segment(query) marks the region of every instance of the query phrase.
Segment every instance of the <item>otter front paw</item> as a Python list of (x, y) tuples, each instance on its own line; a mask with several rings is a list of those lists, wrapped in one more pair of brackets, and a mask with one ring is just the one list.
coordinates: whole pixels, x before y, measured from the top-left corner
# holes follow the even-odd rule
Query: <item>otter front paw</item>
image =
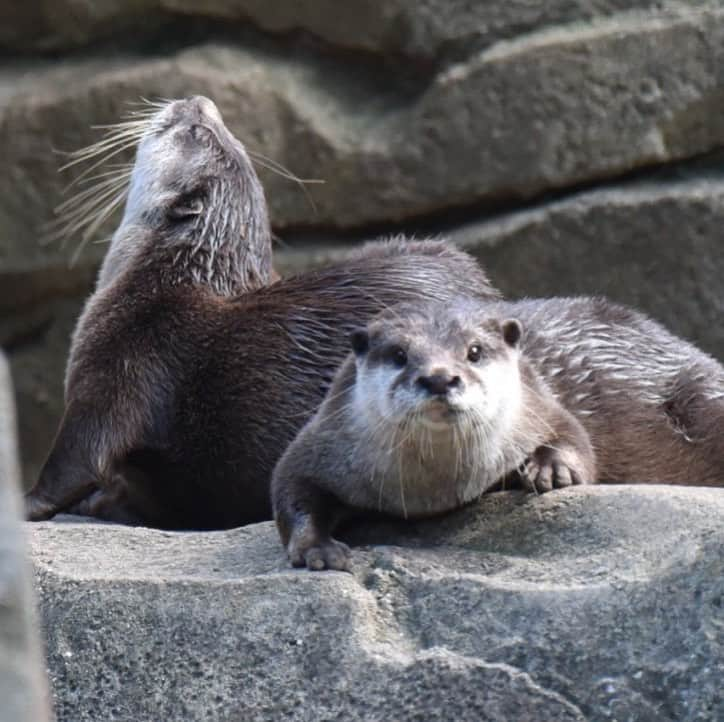
[(578, 468), (567, 459), (565, 461), (558, 450), (547, 447), (539, 447), (530, 457), (525, 460), (519, 471), (520, 478), (524, 488), (529, 492), (544, 493), (555, 488), (562, 488), (572, 485), (577, 485), (585, 483), (582, 473)]
[(292, 540), (288, 546), (288, 551), (291, 562), (294, 567), (306, 567), (310, 570), (317, 571), (326, 569), (344, 571), (351, 571), (351, 551), (347, 545), (334, 539), (330, 538), (310, 546), (305, 546)]

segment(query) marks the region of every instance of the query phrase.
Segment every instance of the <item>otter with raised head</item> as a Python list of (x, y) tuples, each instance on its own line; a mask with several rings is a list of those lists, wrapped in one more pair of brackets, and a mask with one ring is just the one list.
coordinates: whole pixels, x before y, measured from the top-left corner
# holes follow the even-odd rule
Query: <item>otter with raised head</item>
[(449, 306), (434, 304), (393, 307), (352, 335), (353, 353), (344, 361), (322, 406), (284, 453), (272, 476), (272, 498), (275, 520), (293, 565), (317, 569), (348, 569), (350, 550), (331, 536), (337, 522), (354, 511), (376, 511), (403, 517), (424, 517), (454, 509), (476, 498), (512, 474), (528, 489), (540, 491), (595, 481), (724, 484), (724, 443), (720, 440), (724, 414), (724, 370), (717, 362), (640, 314), (601, 299), (579, 298), (482, 303), (461, 300)]
[[(263, 190), (243, 145), (228, 131), (214, 103), (203, 96), (153, 105), (148, 116), (116, 125), (112, 137), (81, 153), (82, 159), (115, 155), (136, 139), (138, 143), (122, 220), (114, 235), (100, 271), (95, 292), (90, 296), (74, 331), (66, 374), (66, 410), (53, 448), (37, 484), (25, 498), (28, 519), (45, 519), (67, 505), (64, 500), (79, 501), (97, 488), (97, 472), (110, 473), (111, 448), (124, 448), (160, 417), (152, 399), (166, 394), (155, 385), (159, 375), (151, 369), (166, 366), (164, 358), (174, 359), (174, 349), (159, 347), (161, 329), (166, 318), (143, 312), (145, 301), (154, 299), (154, 312), (174, 316), (168, 293), (226, 297), (259, 288), (276, 279), (271, 263), (271, 235)], [(90, 202), (91, 215), (83, 220), (93, 226), (106, 213)], [(136, 333), (122, 321), (136, 318)], [(102, 419), (97, 415), (107, 401), (110, 405)], [(119, 334), (109, 347), (108, 334), (115, 331)], [(83, 225), (75, 214), (71, 230)], [(110, 387), (116, 387), (113, 404), (109, 401)], [(94, 500), (105, 503), (106, 496), (95, 494)], [(91, 190), (79, 195), (84, 205)]]
[[(215, 104), (205, 96), (161, 103), (156, 112), (145, 120), (129, 121), (130, 129), (124, 132), (125, 123), (118, 124), (117, 142), (127, 142), (129, 137), (138, 137), (138, 143), (122, 219), (113, 236), (99, 274), (96, 292), (88, 301), (87, 313), (100, 299), (102, 292), (127, 270), (142, 266), (164, 274), (168, 284), (187, 284), (191, 282), (225, 296), (237, 294), (264, 286), (277, 278), (272, 268), (271, 234), (263, 189), (244, 146), (227, 128)], [(106, 153), (115, 149), (112, 139), (100, 146)]]

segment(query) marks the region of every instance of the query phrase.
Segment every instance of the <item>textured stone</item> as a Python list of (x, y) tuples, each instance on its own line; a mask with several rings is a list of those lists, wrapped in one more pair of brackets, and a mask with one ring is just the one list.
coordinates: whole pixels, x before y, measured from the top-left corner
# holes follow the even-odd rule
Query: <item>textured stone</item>
[(0, 352), (0, 701), (0, 722), (45, 722), (50, 719), (47, 684), (42, 667), (34, 599), (31, 591), (25, 544), (20, 525), (20, 502), (18, 496), (19, 473), (14, 403), (8, 365)]
[(64, 376), (71, 334), (89, 288), (85, 288), (80, 295), (58, 298), (6, 316), (0, 315), (0, 346), (6, 347), (15, 382), (15, 389), (19, 413), (18, 428), (22, 462), (22, 476), (28, 488), (33, 485), (48, 454), (64, 408)]
[(289, 568), (271, 522), (219, 533), (174, 533), (64, 521), (32, 525), (30, 533), (59, 720), (226, 719), (362, 720), (636, 720), (658, 722), (723, 718), (724, 495), (721, 490), (667, 487), (590, 487), (529, 498), (517, 493), (491, 494), (473, 507), (426, 523), (380, 523), (352, 529), (347, 538), (354, 546), (354, 574), (306, 572)]
[(395, 72), (375, 72), (347, 59), (297, 49), (209, 44), (158, 57), (132, 55), (15, 66), (6, 71), (0, 111), (0, 149), (13, 171), (0, 199), (0, 223), (17, 249), (35, 249), (37, 222), (46, 221), (60, 198), (59, 159), (51, 148), (75, 148), (92, 140), (88, 125), (116, 120), (127, 102), (142, 96), (180, 96), (203, 91), (218, 103), (232, 130), (256, 149), (281, 162), (302, 177), (326, 180), (325, 184), (308, 187), (317, 211), (295, 185), (277, 176), (266, 177), (273, 219), (277, 227), (323, 226), (345, 228), (403, 220), (459, 206), (530, 198), (553, 188), (565, 188), (619, 175), (641, 167), (687, 158), (719, 146), (724, 140), (724, 125), (718, 111), (724, 89), (724, 9), (716, 5), (665, 12), (637, 13), (538, 29), (431, 69), (408, 91)]
[(336, 0), (291, 0), (269, 3), (258, 0), (40, 0), (26, 6), (8, 6), (0, 16), (0, 46), (15, 50), (40, 50), (72, 48), (133, 30), (147, 33), (174, 18), (187, 18), (189, 23), (206, 19), (221, 19), (227, 22), (249, 22), (266, 31), (277, 34), (304, 31), (334, 46), (374, 53), (406, 55), (419, 60), (434, 60), (439, 53), (455, 48), (468, 49), (472, 46), (486, 45), (547, 26), (604, 18), (621, 11), (632, 10), (691, 9), (687, 3), (652, 0), (552, 0), (544, 4), (521, 0), (472, 3), (467, 0), (358, 0), (344, 4), (345, 22), (340, 22), (340, 3)]

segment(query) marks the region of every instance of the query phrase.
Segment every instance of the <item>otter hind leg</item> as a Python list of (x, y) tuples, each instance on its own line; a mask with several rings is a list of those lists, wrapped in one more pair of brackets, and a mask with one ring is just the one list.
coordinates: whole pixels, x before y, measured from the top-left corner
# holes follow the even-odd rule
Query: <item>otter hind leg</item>
[(724, 486), (724, 373), (715, 374), (695, 368), (681, 373), (671, 393), (662, 405), (662, 409), (675, 442), (675, 463), (660, 471), (660, 482), (709, 486)]
[(26, 518), (31, 521), (46, 520), (80, 503), (104, 485), (107, 470), (111, 468), (113, 459), (112, 447), (108, 435), (102, 432), (102, 427), (90, 409), (71, 404), (64, 414), (51, 451), (36, 484), (25, 496), (25, 508)]
[(95, 478), (86, 465), (79, 462), (69, 448), (58, 439), (35, 485), (25, 496), (25, 518), (30, 521), (41, 521), (49, 519), (91, 495), (97, 487)]
[(98, 489), (67, 510), (67, 513), (80, 516), (92, 517), (103, 521), (112, 522), (132, 526), (144, 525), (145, 520), (132, 506), (126, 496), (125, 487), (115, 486), (109, 489)]

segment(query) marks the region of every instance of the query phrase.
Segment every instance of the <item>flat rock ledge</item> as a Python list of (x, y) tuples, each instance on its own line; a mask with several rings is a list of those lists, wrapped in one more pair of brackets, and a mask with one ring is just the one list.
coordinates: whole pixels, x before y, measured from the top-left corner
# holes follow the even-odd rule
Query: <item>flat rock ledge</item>
[(720, 489), (620, 486), (574, 489), (532, 498), (516, 492), (494, 493), (456, 514), (422, 523), (384, 522), (355, 527), (346, 536), (354, 548), (354, 574), (289, 569), (272, 523), (213, 533), (173, 533), (84, 522), (73, 517), (28, 526), (58, 720), (515, 720), (635, 720), (639, 722), (724, 719), (724, 491)]

